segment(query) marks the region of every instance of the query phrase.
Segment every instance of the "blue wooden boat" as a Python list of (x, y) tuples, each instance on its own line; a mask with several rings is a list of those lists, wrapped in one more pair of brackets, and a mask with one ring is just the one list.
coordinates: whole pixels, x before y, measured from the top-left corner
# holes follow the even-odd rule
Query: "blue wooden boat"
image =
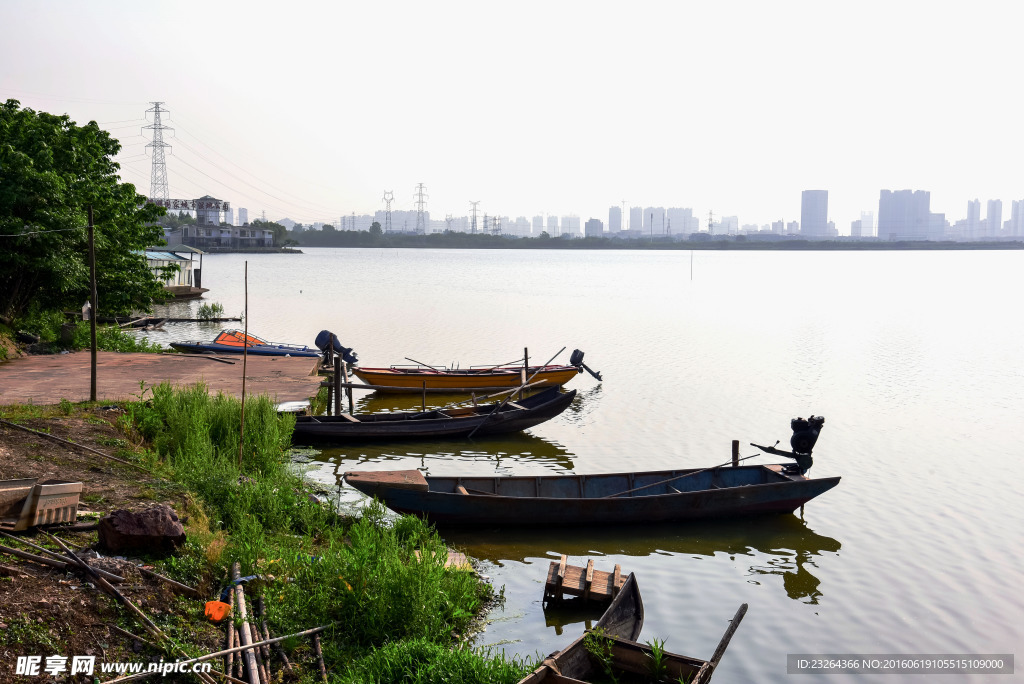
[(420, 471), (351, 471), (344, 474), (345, 482), (369, 496), (377, 497), (391, 510), (423, 516), (433, 522), (464, 525), (542, 526), (670, 522), (789, 513), (838, 484), (841, 477), (810, 479), (789, 465), (756, 465), (699, 469), (583, 475), (573, 474), (534, 477), (502, 476), (425, 477)]
[(223, 331), (212, 341), (178, 341), (169, 343), (172, 348), (185, 353), (206, 353), (239, 354), (245, 353), (252, 355), (316, 357), (322, 355), (319, 349), (307, 346), (268, 342), (252, 334), (247, 334), (242, 331), (232, 329)]

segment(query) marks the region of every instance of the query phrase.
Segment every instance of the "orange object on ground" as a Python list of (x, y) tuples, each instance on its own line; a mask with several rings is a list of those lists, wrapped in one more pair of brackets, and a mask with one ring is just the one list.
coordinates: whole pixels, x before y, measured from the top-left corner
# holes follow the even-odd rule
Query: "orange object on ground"
[(218, 622), (229, 616), (231, 611), (231, 607), (229, 604), (215, 600), (214, 601), (210, 601), (205, 604), (205, 615), (209, 617), (211, 621)]

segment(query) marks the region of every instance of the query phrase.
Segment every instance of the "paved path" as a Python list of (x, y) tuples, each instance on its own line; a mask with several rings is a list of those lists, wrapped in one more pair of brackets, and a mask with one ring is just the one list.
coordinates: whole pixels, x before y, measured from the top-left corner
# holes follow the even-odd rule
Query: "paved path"
[[(233, 360), (233, 364), (221, 363), (203, 355), (100, 352), (97, 356), (97, 396), (100, 401), (130, 400), (140, 395), (140, 381), (149, 386), (165, 381), (175, 385), (187, 385), (202, 381), (206, 383), (211, 391), (241, 396), (242, 357), (224, 356), (217, 357)], [(63, 398), (73, 402), (88, 401), (90, 391), (90, 353), (85, 351), (67, 354), (28, 356), (0, 363), (0, 405), (25, 404), (54, 405)], [(313, 373), (319, 359), (307, 357), (284, 357), (250, 356), (247, 362), (246, 395), (267, 394), (279, 402), (306, 400), (317, 393), (321, 379)]]

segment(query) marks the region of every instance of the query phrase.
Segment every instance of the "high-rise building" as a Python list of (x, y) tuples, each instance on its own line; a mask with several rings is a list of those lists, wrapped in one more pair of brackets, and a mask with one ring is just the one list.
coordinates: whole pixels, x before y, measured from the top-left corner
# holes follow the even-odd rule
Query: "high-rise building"
[(666, 225), (665, 222), (665, 209), (662, 207), (647, 207), (643, 209), (642, 218), (642, 228), (644, 236), (659, 235), (664, 234)]
[(962, 237), (967, 240), (975, 240), (982, 237), (981, 230), (981, 208), (979, 199), (975, 199), (968, 201), (965, 233)]
[[(586, 222), (584, 227), (585, 231), (585, 237), (597, 237), (599, 238), (603, 236), (603, 223), (598, 219), (591, 218)], [(617, 209), (614, 206), (613, 209)]]
[(557, 237), (560, 235), (559, 228), (559, 220), (557, 216), (547, 216), (547, 231), (550, 237)]
[(561, 234), (575, 238), (580, 237), (581, 233), (580, 217), (571, 215), (561, 218)]
[(609, 216), (608, 220), (609, 232), (616, 233), (622, 229), (621, 221), (622, 217), (622, 209), (618, 206), (613, 206), (609, 208)]
[(930, 192), (924, 191), (901, 190), (897, 191), (881, 190), (878, 217), (878, 237), (883, 240), (929, 240), (936, 226), (932, 219), (930, 209)]
[(801, 211), (801, 234), (810, 237), (824, 237), (829, 236), (828, 225), (828, 190), (804, 190), (802, 194)]
[(666, 211), (666, 231), (670, 230), (672, 235), (676, 236), (683, 235), (687, 235), (699, 231), (698, 220), (693, 216), (693, 212), (691, 208), (668, 208)]
[(987, 211), (986, 220), (987, 224), (986, 237), (991, 238), (999, 237), (1002, 232), (1002, 200), (989, 200), (987, 203)]
[(860, 220), (861, 226), (861, 237), (875, 237), (874, 227), (874, 212), (866, 212), (862, 211)]
[(1014, 200), (1011, 205), (1010, 236), (1015, 238), (1024, 237), (1024, 200)]
[(238, 219), (239, 225), (244, 225), (248, 224), (248, 212), (247, 208), (238, 208)]
[(643, 207), (631, 207), (630, 210), (628, 230), (633, 231), (638, 231), (642, 230), (643, 224)]
[(532, 233), (534, 237), (539, 236), (544, 230), (544, 217), (539, 215), (532, 218)]

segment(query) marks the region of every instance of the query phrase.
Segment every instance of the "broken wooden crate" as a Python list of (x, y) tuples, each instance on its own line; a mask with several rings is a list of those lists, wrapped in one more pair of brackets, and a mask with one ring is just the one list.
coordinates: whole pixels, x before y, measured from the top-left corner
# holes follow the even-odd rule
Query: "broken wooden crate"
[(595, 570), (593, 559), (589, 559), (586, 568), (567, 564), (567, 555), (561, 555), (559, 562), (551, 561), (545, 585), (544, 603), (557, 603), (563, 600), (565, 596), (581, 597), (586, 601), (602, 603), (610, 602), (618, 593), (627, 578), (622, 575), (620, 565), (616, 564), (612, 573)]

